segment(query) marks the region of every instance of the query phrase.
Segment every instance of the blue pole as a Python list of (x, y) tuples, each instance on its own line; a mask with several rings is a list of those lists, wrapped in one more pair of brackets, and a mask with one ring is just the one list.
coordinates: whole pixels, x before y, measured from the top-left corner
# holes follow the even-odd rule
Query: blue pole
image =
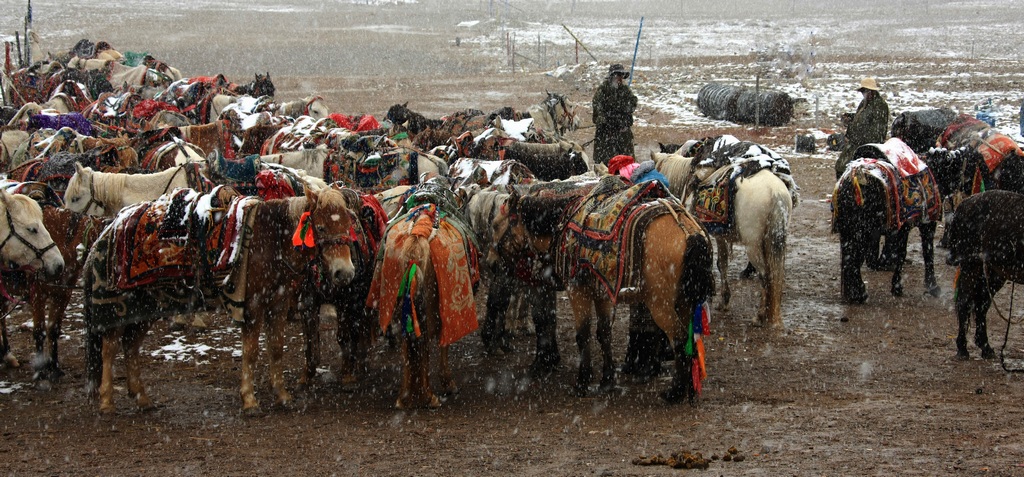
[(633, 72), (635, 65), (639, 44), (641, 34), (643, 25), (644, 17), (641, 17), (637, 37), (635, 48), (630, 71), (629, 82), (628, 84), (631, 86), (633, 78), (634, 77)]

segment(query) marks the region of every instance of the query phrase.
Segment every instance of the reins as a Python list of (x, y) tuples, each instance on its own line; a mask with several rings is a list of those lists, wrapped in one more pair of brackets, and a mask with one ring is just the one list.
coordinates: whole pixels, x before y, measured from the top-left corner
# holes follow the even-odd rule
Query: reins
[[(1007, 345), (1009, 332), (1011, 326), (1014, 322), (1012, 316), (1013, 303), (1016, 283), (1011, 280), (1010, 305), (1008, 312), (1010, 316), (1004, 316), (995, 300), (991, 289), (988, 285), (988, 269), (987, 262), (983, 261), (983, 272), (985, 279), (985, 286), (989, 294), (990, 303), (1000, 317), (1006, 324), (1003, 343), (999, 350), (1000, 364), (1004, 371), (1014, 373), (1024, 373), (1024, 368), (1009, 368), (1006, 363), (1005, 356), (1005, 349)], [(1024, 316), (1016, 321), (1017, 324), (1024, 322)]]
[(52, 239), (50, 244), (42, 248), (38, 248), (18, 233), (14, 226), (9, 207), (5, 206), (5, 211), (9, 232), (8, 236), (2, 241), (0, 241), (0, 250), (2, 250), (13, 237), (19, 240), (19, 241), (33, 252), (38, 260), (43, 261), (42, 256), (51, 249), (56, 248), (56, 243)]

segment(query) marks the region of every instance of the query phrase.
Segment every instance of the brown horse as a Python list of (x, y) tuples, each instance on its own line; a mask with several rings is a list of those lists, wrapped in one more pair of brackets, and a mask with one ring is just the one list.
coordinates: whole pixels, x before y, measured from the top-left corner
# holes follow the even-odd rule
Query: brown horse
[(1024, 283), (1024, 256), (1020, 249), (1020, 240), (1024, 233), (1024, 228), (1019, 218), (1019, 212), (1024, 205), (1024, 195), (1008, 191), (992, 190), (971, 196), (961, 203), (948, 227), (949, 253), (947, 263), (958, 267), (955, 282), (955, 304), (958, 323), (958, 332), (956, 340), (957, 358), (965, 360), (969, 358), (967, 344), (972, 315), (975, 323), (974, 343), (980, 349), (982, 359), (991, 359), (995, 357), (995, 352), (989, 342), (987, 332), (987, 313), (993, 302), (993, 298), (1007, 281), (1020, 284)]
[[(254, 394), (254, 365), (258, 355), (259, 334), (263, 325), (270, 327), (267, 341), (270, 357), (270, 379), (278, 405), (288, 404), (292, 398), (285, 388), (283, 376), (283, 328), (288, 315), (296, 306), (295, 294), (281, 294), (280, 290), (294, 290), (313, 270), (314, 263), (326, 281), (336, 285), (348, 283), (355, 274), (350, 252), (352, 222), (343, 193), (335, 190), (307, 191), (305, 197), (266, 201), (250, 198), (235, 198), (226, 206), (227, 216), (237, 216), (237, 210), (245, 210), (244, 217), (238, 217), (238, 226), (223, 229), (242, 231), (234, 241), (238, 254), (232, 253), (227, 274), (227, 284), (221, 287), (222, 280), (205, 262), (202, 255), (179, 265), (192, 272), (178, 272), (177, 279), (142, 282), (126, 289), (119, 283), (129, 277), (118, 247), (118, 240), (130, 233), (116, 221), (104, 230), (90, 252), (86, 265), (85, 290), (85, 319), (87, 326), (87, 372), (90, 389), (98, 389), (101, 412), (113, 412), (113, 361), (120, 346), (124, 350), (127, 373), (127, 388), (141, 409), (153, 406), (139, 377), (139, 354), (141, 343), (153, 321), (201, 305), (202, 297), (212, 297), (222, 293), (227, 300), (240, 296), (244, 309), (242, 328), (242, 364), (240, 392), (244, 410), (255, 410), (259, 406)], [(165, 243), (160, 229), (134, 236), (139, 241)], [(224, 209), (225, 197), (210, 200), (210, 213)], [(183, 280), (190, 285), (194, 280), (206, 293), (197, 297), (188, 286), (183, 288)], [(128, 211), (120, 216), (124, 221), (137, 216)]]
[[(654, 320), (673, 342), (676, 370), (671, 386), (662, 396), (666, 401), (694, 400), (699, 390), (699, 344), (694, 341), (695, 325), (690, 322), (698, 307), (714, 294), (710, 239), (701, 227), (677, 200), (662, 198), (647, 207), (652, 211), (641, 220), (630, 219), (623, 230), (635, 230), (623, 238), (638, 247), (639, 257), (632, 273), (636, 279), (624, 281), (622, 288), (609, 292), (601, 275), (608, 276), (608, 271), (597, 265), (568, 273), (558, 264), (585, 263), (583, 248), (563, 216), (574, 217), (574, 212), (586, 211), (593, 199), (622, 186), (610, 183), (618, 180), (615, 176), (603, 180), (582, 201), (568, 198), (560, 205), (539, 196), (511, 194), (502, 211), (495, 219), (496, 243), (489, 261), (498, 260), (498, 254), (506, 260), (532, 256), (554, 256), (555, 273), (566, 289), (576, 323), (576, 340), (580, 354), (580, 364), (574, 391), (581, 396), (587, 392), (593, 375), (590, 352), (592, 309), (597, 313), (597, 337), (603, 356), (602, 390), (612, 390), (615, 385), (615, 366), (612, 358), (611, 321), (615, 302), (642, 303), (650, 310)], [(622, 216), (642, 217), (633, 214), (634, 210), (623, 209)], [(643, 183), (633, 187), (647, 187)], [(652, 181), (651, 186), (661, 187)]]
[(473, 286), (478, 279), (477, 248), (466, 225), (444, 205), (425, 203), (395, 219), (385, 236), (380, 259), (376, 266), (366, 305), (379, 310), (382, 330), (389, 328), (402, 340), (403, 377), (396, 405), (400, 409), (416, 407), (439, 407), (441, 402), (432, 389), (429, 374), (431, 348), (436, 346), (439, 350), (440, 386), (444, 394), (455, 393), (457, 388), (448, 363), (448, 349), (451, 344), (477, 328)]
[[(74, 289), (81, 274), (83, 260), (79, 258), (79, 246), (88, 248), (99, 234), (104, 225), (103, 220), (78, 214), (46, 202), (43, 207), (43, 224), (50, 231), (65, 264), (64, 273), (55, 279), (47, 279), (39, 274), (20, 271), (4, 271), (2, 280), (9, 294), (24, 298), (32, 310), (35, 356), (32, 362), (34, 370), (33, 378), (39, 387), (48, 388), (51, 383), (57, 381), (64, 373), (60, 368), (58, 358), (58, 343), (61, 336), (62, 323)], [(24, 191), (28, 196), (41, 200), (30, 192)], [(46, 187), (40, 183), (26, 183), (21, 186), (35, 184)]]

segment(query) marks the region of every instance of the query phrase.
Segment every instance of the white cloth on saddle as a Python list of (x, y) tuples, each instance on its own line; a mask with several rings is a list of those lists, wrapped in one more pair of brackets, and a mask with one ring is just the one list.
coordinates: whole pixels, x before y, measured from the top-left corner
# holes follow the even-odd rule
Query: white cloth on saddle
[(919, 158), (917, 154), (903, 141), (897, 138), (891, 138), (883, 144), (875, 145), (886, 157), (891, 164), (895, 166), (900, 173), (902, 177), (910, 177), (918, 174), (927, 169), (927, 164)]
[(535, 119), (532, 118), (526, 118), (519, 121), (500, 119), (501, 123), (501, 127), (509, 137), (522, 141), (526, 141), (526, 134)]

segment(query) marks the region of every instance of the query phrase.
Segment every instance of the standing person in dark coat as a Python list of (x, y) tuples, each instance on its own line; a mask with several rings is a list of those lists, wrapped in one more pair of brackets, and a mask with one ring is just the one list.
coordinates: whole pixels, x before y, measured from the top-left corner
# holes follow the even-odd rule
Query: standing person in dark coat
[(835, 168), (837, 180), (845, 172), (847, 164), (851, 161), (857, 148), (864, 144), (885, 142), (890, 122), (888, 105), (879, 92), (877, 81), (873, 78), (863, 78), (860, 83), (859, 91), (864, 95), (856, 111), (848, 122), (844, 119), (847, 124), (847, 128), (845, 136), (846, 144), (836, 163)]
[(630, 76), (621, 64), (614, 64), (610, 66), (607, 78), (597, 89), (592, 102), (593, 122), (596, 127), (593, 158), (596, 163), (607, 164), (612, 157), (618, 155), (634, 155), (633, 135), (631, 128), (633, 121), (633, 113), (637, 104), (637, 98), (631, 91), (625, 81)]

